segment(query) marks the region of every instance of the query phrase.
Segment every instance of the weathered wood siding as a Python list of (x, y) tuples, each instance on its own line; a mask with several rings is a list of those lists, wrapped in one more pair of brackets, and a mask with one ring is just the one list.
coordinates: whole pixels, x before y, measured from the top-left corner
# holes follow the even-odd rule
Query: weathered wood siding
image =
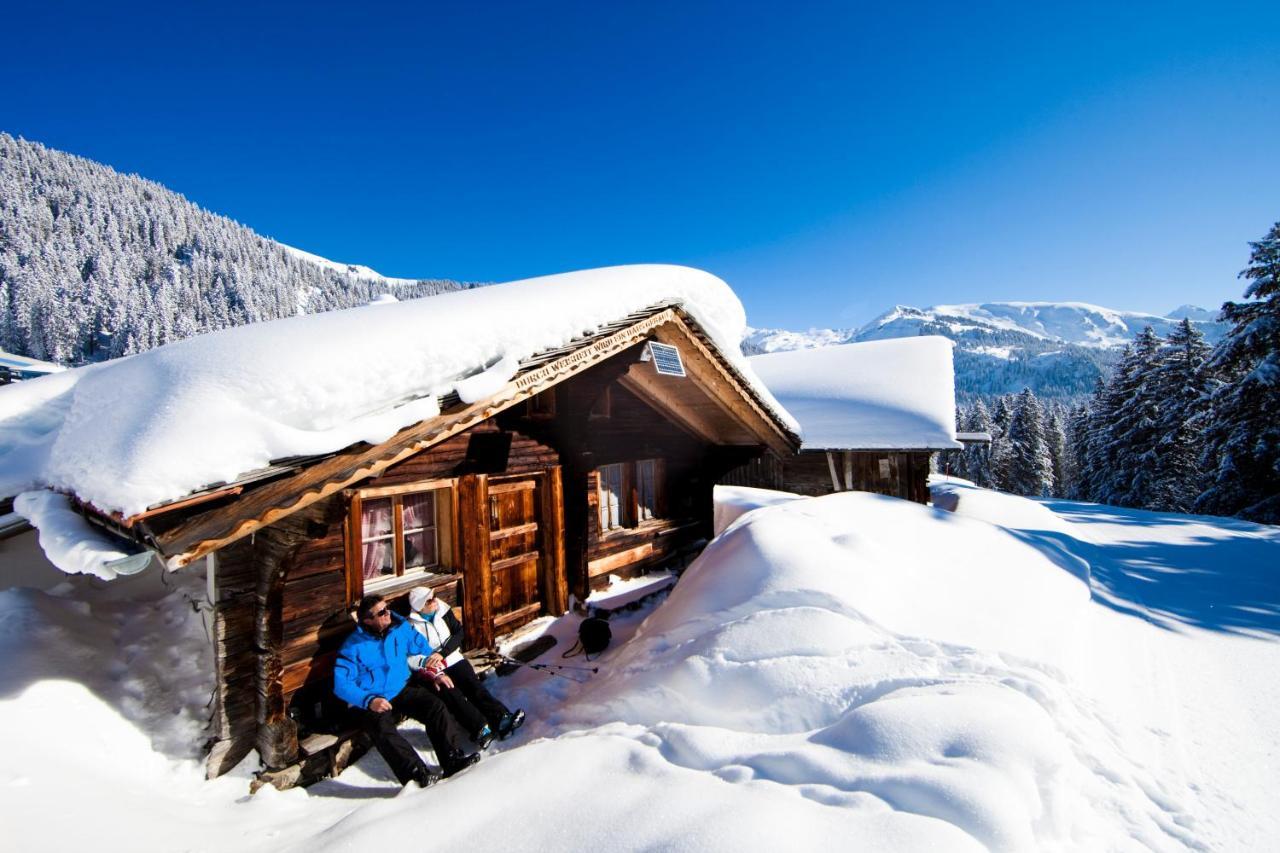
[[(637, 353), (629, 352), (556, 385), (537, 406), (510, 409), (357, 485), (359, 489), (390, 488), (428, 481), (455, 480), (453, 511), (454, 574), (413, 579), (384, 590), (393, 603), (415, 585), (430, 582), (442, 598), (460, 609), (469, 649), (493, 644), (496, 596), (510, 627), (538, 614), (527, 612), (536, 600), (542, 612), (563, 613), (570, 588), (582, 599), (610, 574), (628, 575), (668, 559), (711, 534), (713, 484), (729, 470), (761, 454), (763, 446), (745, 445), (731, 435), (722, 447), (686, 422), (680, 426), (656, 407), (681, 404), (678, 392), (666, 402), (648, 403), (619, 384)], [(223, 772), (255, 746), (269, 769), (281, 768), (300, 759), (297, 717), (330, 701), (333, 658), (353, 625), (350, 610), (359, 587), (348, 582), (347, 563), (351, 549), (351, 493), (339, 493), (316, 502), (220, 551), (219, 760), (210, 764), (210, 773)], [(636, 526), (603, 533), (599, 528), (596, 472), (601, 465), (646, 459), (662, 460), (661, 516)], [(494, 585), (493, 561), (522, 566), (518, 577), (509, 571), (498, 580), (514, 587), (501, 595)], [(528, 489), (490, 503), (491, 488), (499, 496), (524, 479), (535, 484)], [(509, 533), (525, 525), (536, 526), (536, 537)], [(596, 407), (604, 393), (611, 395), (607, 417)], [(696, 422), (713, 426), (705, 401)], [(541, 549), (536, 561), (527, 556), (535, 546)]]
[[(208, 761), (209, 775), (221, 775), (256, 747), (269, 769), (283, 767), (299, 759), (298, 728), (288, 712), (295, 700), (320, 703), (331, 694), (332, 664), (339, 646), (353, 627), (346, 569), (348, 501), (341, 493), (311, 505), (222, 550), (217, 557), (218, 602), (215, 608), (218, 679), (215, 743)], [(362, 483), (362, 487), (392, 486), (461, 476), (461, 482), (484, 481), (478, 470), (502, 474), (543, 474), (558, 463), (558, 453), (545, 445), (487, 423), (388, 469), (381, 477)], [(458, 573), (438, 578), (409, 580), (387, 592), (390, 599), (402, 598), (411, 586), (429, 582), (446, 603), (461, 605)], [(484, 524), (488, 511), (479, 507), (472, 517)], [(564, 606), (554, 595), (551, 604)]]
[(813, 496), (829, 494), (837, 490), (832, 483), (832, 463), (840, 491), (855, 490), (887, 495), (924, 504), (930, 500), (927, 485), (930, 452), (831, 451), (830, 460), (826, 451), (806, 451), (782, 461), (783, 490)]
[(254, 557), (252, 543), (246, 540), (224, 549), (216, 555), (214, 568), (215, 595), (213, 621), (216, 676), (212, 742), (206, 765), (208, 778), (219, 776), (233, 768), (255, 747), (257, 700), (255, 678), (256, 656), (254, 642), (255, 595), (257, 579), (257, 567)]
[(720, 478), (719, 484), (779, 490), (786, 490), (783, 461), (775, 454), (768, 452), (755, 459), (749, 461), (744, 465), (735, 468)]
[[(607, 583), (610, 573), (626, 577), (669, 559), (691, 542), (709, 536), (711, 505), (709, 490), (712, 481), (705, 470), (710, 448), (664, 418), (661, 414), (617, 384), (610, 387), (609, 417), (590, 419), (585, 461), (593, 467), (575, 472), (584, 482), (586, 540), (585, 575), (576, 579), (584, 594)], [(634, 462), (646, 459), (661, 459), (662, 479), (659, 490), (660, 517), (629, 527), (602, 532), (599, 519), (598, 467), (605, 464)], [(628, 483), (629, 491), (634, 492), (634, 485)]]

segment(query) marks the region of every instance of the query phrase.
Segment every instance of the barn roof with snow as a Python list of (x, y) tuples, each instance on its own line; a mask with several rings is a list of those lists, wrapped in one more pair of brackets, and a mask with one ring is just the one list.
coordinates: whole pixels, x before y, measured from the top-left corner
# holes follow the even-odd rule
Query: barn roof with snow
[(799, 421), (803, 432), (802, 450), (940, 450), (961, 448), (955, 433), (955, 398), (951, 340), (937, 336), (922, 336), (766, 354), (748, 359), (751, 367), (781, 404)]

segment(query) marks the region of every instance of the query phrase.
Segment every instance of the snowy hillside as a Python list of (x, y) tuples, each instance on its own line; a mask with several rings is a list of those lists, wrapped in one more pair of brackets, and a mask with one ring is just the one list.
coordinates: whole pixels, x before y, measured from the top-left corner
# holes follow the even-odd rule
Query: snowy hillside
[(328, 259), (282, 243), (276, 243), (292, 255), (324, 269), (340, 273), (357, 280), (368, 281), (385, 284), (391, 287), (405, 287), (418, 284), (420, 280), (412, 279), (387, 277), (369, 267), (361, 265), (339, 263)]
[[(529, 711), (530, 721), (515, 739), (496, 745), (475, 769), (429, 789), (399, 789), (376, 754), (312, 789), (245, 795), (252, 757), (231, 776), (205, 783), (184, 745), (197, 732), (205, 698), (189, 679), (204, 645), (199, 571), (161, 582), (141, 575), (124, 587), (71, 577), (50, 588), (0, 591), (0, 788), (0, 820), (14, 849), (257, 850), (332, 851), (396, 846), (425, 834), (435, 847), (483, 851), (590, 849), (767, 850), (821, 848), (873, 850), (1273, 850), (1280, 842), (1280, 817), (1271, 806), (1280, 751), (1280, 606), (1274, 574), (1280, 555), (1277, 529), (1221, 519), (1148, 513), (1064, 502), (1035, 502), (954, 484), (938, 487), (953, 513), (859, 492), (792, 500), (767, 497), (727, 526), (658, 607), (614, 617), (614, 646), (590, 666), (559, 678), (526, 669), (494, 683), (500, 699)], [(728, 502), (740, 513), (762, 495), (735, 491)], [(576, 616), (547, 627), (567, 645)], [(418, 750), (428, 751), (420, 726), (404, 726)]]
[(363, 305), (392, 289), (401, 298), (425, 296), (469, 286), (446, 280), (411, 281), (384, 278), (368, 268), (339, 264), (274, 242), (233, 221), (203, 209), (160, 184), (0, 132), (0, 351), (65, 365), (94, 362), (138, 352), (207, 331), (293, 315)]
[(938, 306), (922, 309), (899, 305), (859, 329), (812, 329), (804, 333), (772, 329), (749, 329), (743, 343), (744, 352), (759, 354), (855, 342), (938, 334), (956, 341), (955, 362), (958, 397), (965, 402), (979, 395), (1001, 395), (1030, 387), (1038, 397), (1076, 399), (1090, 392), (1096, 379), (1107, 374), (1118, 359), (1120, 348), (1134, 339), (1149, 324), (1159, 335), (1167, 337), (1183, 316), (1189, 317), (1211, 346), (1223, 337), (1228, 326), (1204, 309), (1184, 305), (1166, 317), (1114, 310), (1082, 303), (1010, 302)]

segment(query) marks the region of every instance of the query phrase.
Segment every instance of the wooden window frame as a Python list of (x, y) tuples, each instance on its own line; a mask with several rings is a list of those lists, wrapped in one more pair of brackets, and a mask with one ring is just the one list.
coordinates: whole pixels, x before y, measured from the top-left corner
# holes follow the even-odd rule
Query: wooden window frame
[[(367, 592), (394, 595), (406, 589), (426, 583), (433, 585), (458, 577), (459, 556), (456, 529), (458, 514), (457, 478), (375, 487), (348, 491), (349, 507), (346, 526), (346, 572), (348, 597), (351, 602), (357, 601)], [(406, 495), (435, 492), (436, 532), (436, 562), (433, 566), (406, 570), (404, 551), (403, 500)], [(393, 564), (397, 574), (368, 583), (363, 574), (363, 509), (366, 501), (388, 499), (392, 500), (392, 518)]]
[[(667, 510), (665, 498), (665, 461), (657, 456), (643, 459), (599, 465), (596, 470), (597, 523), (600, 537), (604, 538), (666, 521)], [(609, 527), (604, 526), (603, 518), (606, 496), (604, 469), (616, 466), (620, 468), (619, 524)], [(641, 519), (641, 506), (638, 469), (644, 463), (653, 463), (653, 502), (652, 515), (648, 518)]]
[[(597, 467), (597, 521), (602, 535), (626, 528), (628, 520), (627, 516), (628, 492), (626, 486), (626, 479), (627, 463), (611, 463)], [(611, 493), (606, 487), (606, 479), (605, 470), (614, 468), (618, 469), (618, 478), (617, 515), (616, 524), (606, 525), (605, 521), (606, 507), (611, 506), (612, 502), (609, 497)]]

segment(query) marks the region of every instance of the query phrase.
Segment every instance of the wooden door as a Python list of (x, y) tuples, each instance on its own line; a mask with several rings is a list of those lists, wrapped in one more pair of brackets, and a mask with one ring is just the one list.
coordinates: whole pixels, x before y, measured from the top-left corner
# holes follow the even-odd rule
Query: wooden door
[(489, 482), (488, 493), (490, 566), (490, 599), (494, 633), (505, 633), (538, 616), (543, 610), (541, 591), (547, 562), (544, 555), (544, 532), (542, 522), (542, 478), (537, 476)]

